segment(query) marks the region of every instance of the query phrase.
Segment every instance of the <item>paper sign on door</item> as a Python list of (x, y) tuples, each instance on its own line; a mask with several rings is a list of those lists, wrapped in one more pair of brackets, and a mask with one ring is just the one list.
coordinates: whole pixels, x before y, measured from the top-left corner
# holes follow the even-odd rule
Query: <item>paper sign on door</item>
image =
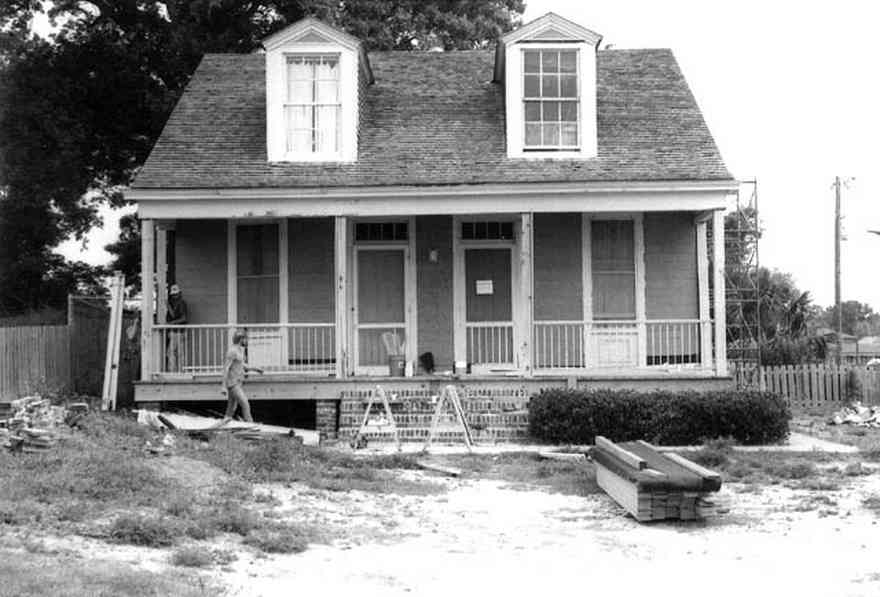
[(476, 295), (494, 295), (493, 280), (476, 280)]

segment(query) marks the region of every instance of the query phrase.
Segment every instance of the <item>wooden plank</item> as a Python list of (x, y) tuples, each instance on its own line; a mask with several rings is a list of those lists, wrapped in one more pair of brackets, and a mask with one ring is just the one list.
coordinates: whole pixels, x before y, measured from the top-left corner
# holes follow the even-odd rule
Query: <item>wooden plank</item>
[(720, 376), (727, 376), (726, 337), (727, 332), (726, 325), (726, 302), (725, 283), (724, 209), (713, 212), (713, 265), (715, 334), (716, 374)]
[(542, 450), (538, 452), (539, 457), (546, 459), (568, 462), (581, 462), (586, 460), (586, 454), (582, 453), (572, 453), (558, 452), (550, 450)]
[(519, 287), (516, 291), (520, 294), (518, 303), (521, 308), (517, 323), (518, 335), (517, 359), (520, 370), (526, 375), (532, 375), (533, 365), (531, 361), (532, 355), (533, 309), (533, 218), (531, 213), (522, 213), (520, 216), (518, 241), (519, 241)]
[(141, 325), (141, 379), (145, 381), (150, 379), (154, 370), (152, 329), (153, 321), (154, 258), (155, 242), (153, 220), (145, 219), (141, 221), (141, 280), (142, 284)]
[(691, 461), (675, 453), (669, 452), (664, 454), (665, 457), (705, 479), (709, 480), (718, 481), (721, 479), (720, 474)]
[(624, 462), (629, 466), (637, 470), (644, 470), (647, 466), (645, 461), (636, 455), (618, 446), (603, 436), (596, 436), (595, 443), (596, 447), (608, 452)]
[[(596, 482), (611, 498), (639, 521), (650, 520), (651, 516), (645, 513), (646, 500), (642, 499), (640, 508), (640, 497), (635, 485), (606, 468), (600, 464), (596, 464)], [(650, 509), (650, 496), (642, 496), (648, 497), (647, 505)]]
[(420, 460), (416, 462), (416, 465), (423, 469), (441, 473), (448, 476), (455, 477), (460, 477), (462, 473), (461, 469), (453, 467), (449, 467), (426, 461)]
[(346, 377), (350, 368), (356, 364), (348, 362), (350, 352), (348, 344), (348, 334), (349, 324), (347, 292), (348, 284), (348, 254), (347, 231), (348, 223), (346, 217), (335, 217), (334, 224), (335, 311), (336, 371), (336, 379), (342, 379)]

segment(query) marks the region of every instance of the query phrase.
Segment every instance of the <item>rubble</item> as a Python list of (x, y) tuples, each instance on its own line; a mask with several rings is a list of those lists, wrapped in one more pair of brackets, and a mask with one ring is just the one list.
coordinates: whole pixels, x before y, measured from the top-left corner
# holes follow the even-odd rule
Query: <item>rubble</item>
[(880, 406), (874, 406), (870, 407), (862, 405), (860, 402), (855, 402), (833, 413), (829, 419), (827, 424), (834, 425), (852, 425), (860, 427), (880, 428)]
[(85, 403), (74, 403), (66, 407), (53, 405), (49, 399), (34, 395), (9, 402), (6, 418), (0, 419), (0, 446), (11, 451), (36, 452), (48, 450), (58, 442), (60, 428), (74, 425), (88, 412), (89, 406)]

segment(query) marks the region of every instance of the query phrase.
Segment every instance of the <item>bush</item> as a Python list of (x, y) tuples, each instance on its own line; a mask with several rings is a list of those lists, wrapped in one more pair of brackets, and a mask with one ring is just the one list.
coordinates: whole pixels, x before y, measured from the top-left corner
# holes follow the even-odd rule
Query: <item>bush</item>
[(201, 546), (184, 546), (174, 551), (171, 557), (172, 564), (176, 566), (193, 567), (200, 568), (209, 566), (214, 563), (214, 555), (211, 550)]
[(592, 444), (598, 434), (615, 441), (629, 441), (641, 439), (660, 445), (694, 445), (717, 438), (729, 438), (745, 445), (758, 445), (779, 442), (788, 437), (788, 424), (792, 414), (782, 397), (762, 392), (729, 390), (675, 393), (667, 391), (638, 392), (605, 389), (586, 391), (566, 389), (547, 389), (532, 397), (529, 404), (529, 433), (537, 441), (561, 444)]
[(110, 538), (118, 542), (151, 547), (164, 547), (172, 545), (180, 534), (180, 525), (172, 519), (162, 517), (138, 515), (122, 515), (113, 522), (109, 534)]
[(306, 536), (301, 530), (294, 528), (280, 528), (276, 529), (262, 529), (253, 531), (244, 538), (243, 543), (261, 550), (266, 553), (288, 554), (289, 553), (300, 553), (306, 550), (308, 546), (308, 541)]

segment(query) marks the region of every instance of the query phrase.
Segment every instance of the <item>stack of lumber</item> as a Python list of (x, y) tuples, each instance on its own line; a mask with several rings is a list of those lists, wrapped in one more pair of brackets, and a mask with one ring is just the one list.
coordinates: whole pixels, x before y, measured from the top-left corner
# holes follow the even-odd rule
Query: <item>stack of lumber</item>
[(709, 498), (709, 494), (719, 491), (721, 484), (720, 475), (676, 454), (658, 452), (655, 447), (644, 441), (627, 442), (616, 444), (598, 435), (595, 446), (590, 451), (590, 456), (596, 466), (596, 479), (601, 488), (640, 522), (666, 519), (695, 520), (713, 516), (716, 512), (716, 502)]
[(220, 418), (199, 416), (190, 414), (157, 412), (142, 410), (138, 412), (138, 422), (158, 428), (183, 431), (191, 435), (204, 436), (216, 433), (230, 433), (243, 439), (254, 440), (260, 440), (280, 436), (287, 436), (296, 438), (307, 446), (317, 446), (319, 442), (319, 435), (317, 431), (256, 423), (230, 420)]
[[(10, 402), (7, 412), (7, 417), (0, 420), (0, 445), (12, 451), (36, 452), (48, 450), (58, 442), (58, 435), (57, 431), (66, 421), (70, 411), (66, 407), (52, 405), (50, 401), (39, 396), (29, 396)], [(71, 407), (85, 406), (87, 412), (87, 405), (77, 405)]]

